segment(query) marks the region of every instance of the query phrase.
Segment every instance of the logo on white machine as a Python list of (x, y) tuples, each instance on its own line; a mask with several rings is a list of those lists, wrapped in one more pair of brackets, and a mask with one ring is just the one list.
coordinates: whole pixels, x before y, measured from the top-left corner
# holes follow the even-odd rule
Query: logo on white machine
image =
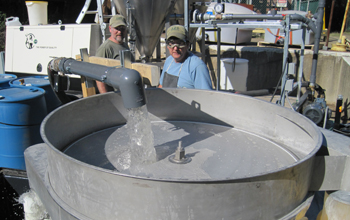
[(36, 40), (34, 34), (30, 33), (31, 34), (24, 35), (26, 36), (26, 40), (25, 44), (28, 49), (30, 49), (34, 48), (34, 45), (37, 44), (37, 38)]

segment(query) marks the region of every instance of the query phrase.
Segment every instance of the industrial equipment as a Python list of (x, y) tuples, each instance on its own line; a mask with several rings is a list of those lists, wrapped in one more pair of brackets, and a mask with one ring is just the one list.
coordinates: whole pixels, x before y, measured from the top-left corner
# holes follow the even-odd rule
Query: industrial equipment
[[(245, 96), (213, 91), (203, 91), (184, 89), (147, 89), (145, 93), (147, 100), (147, 107), (154, 132), (158, 160), (155, 164), (145, 165), (145, 171), (137, 175), (133, 175), (116, 170), (105, 149), (110, 145), (118, 148), (117, 142), (123, 147), (127, 140), (126, 134), (122, 132), (126, 121), (126, 111), (119, 93), (109, 93), (91, 97), (70, 103), (54, 112), (43, 121), (42, 134), (46, 144), (34, 146), (25, 152), (28, 176), (33, 188), (40, 198), (47, 198), (43, 203), (53, 219), (99, 219), (230, 219), (234, 217), (248, 219), (288, 219), (310, 204), (310, 196), (308, 192), (312, 174), (312, 166), (315, 154), (321, 146), (322, 140), (320, 132), (314, 124), (301, 115), (280, 106)], [(176, 164), (169, 161), (168, 157), (172, 155), (178, 147), (178, 141), (182, 141), (186, 157), (192, 158), (190, 162), (183, 164)]]
[(5, 71), (9, 73), (47, 75), (47, 65), (53, 57), (75, 57), (79, 52), (80, 48), (88, 48), (91, 54), (95, 54), (97, 49), (102, 42), (100, 28), (98, 24), (55, 24), (51, 25), (46, 25), (32, 26), (28, 25), (18, 26), (6, 26), (6, 35)]

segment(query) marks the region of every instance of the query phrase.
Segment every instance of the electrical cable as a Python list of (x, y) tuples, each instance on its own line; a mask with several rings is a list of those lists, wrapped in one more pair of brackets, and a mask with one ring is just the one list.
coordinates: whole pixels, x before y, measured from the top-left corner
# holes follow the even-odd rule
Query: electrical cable
[(287, 101), (288, 102), (290, 106), (293, 111), (296, 111), (291, 103), (289, 99), (288, 92), (285, 92), (285, 94)]
[(271, 103), (277, 91), (279, 85), (281, 81), (285, 71), (286, 65), (287, 67), (287, 62), (288, 58), (286, 58), (286, 60), (285, 64), (283, 68), (283, 70), (278, 82), (273, 94), (270, 100)]

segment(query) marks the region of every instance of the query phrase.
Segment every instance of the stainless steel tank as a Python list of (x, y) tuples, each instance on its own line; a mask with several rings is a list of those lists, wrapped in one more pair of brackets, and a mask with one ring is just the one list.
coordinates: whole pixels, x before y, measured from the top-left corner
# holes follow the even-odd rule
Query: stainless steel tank
[[(139, 51), (141, 58), (147, 57), (151, 57), (156, 46), (164, 29), (167, 16), (171, 13), (182, 14), (184, 13), (184, 0), (113, 0), (116, 6), (119, 13), (121, 13), (124, 17), (128, 17), (127, 14), (127, 7), (131, 8), (130, 12), (135, 20), (136, 42), (136, 46)], [(202, 5), (196, 5), (194, 9), (198, 9), (202, 13), (206, 12), (207, 6), (203, 3), (211, 1), (209, 0), (189, 0), (189, 6), (196, 2), (202, 3)], [(184, 18), (178, 19), (171, 19), (169, 24), (179, 24), (184, 25)], [(197, 28), (191, 28), (189, 31), (189, 39), (193, 42)]]
[(127, 17), (127, 9), (128, 4), (131, 9), (131, 13), (135, 20), (136, 42), (136, 46), (140, 53), (141, 57), (151, 57), (154, 50), (162, 32), (164, 28), (167, 15), (172, 11), (176, 0), (113, 0), (116, 6), (119, 13), (120, 13), (125, 17)]
[[(68, 104), (52, 112), (42, 123), (41, 132), (43, 139), (48, 146), (48, 163), (46, 177), (48, 190), (53, 200), (76, 218), (81, 219), (209, 219), (282, 219), (299, 206), (307, 195), (315, 154), (321, 146), (321, 134), (317, 127), (309, 120), (303, 116), (286, 108), (245, 96), (221, 92), (186, 89), (146, 89), (147, 105), (155, 138), (160, 137), (156, 145), (159, 167), (168, 166), (167, 177), (162, 174), (131, 175), (118, 172), (107, 158), (105, 148), (112, 140), (119, 144), (118, 132), (126, 123), (126, 111), (119, 93), (109, 93), (82, 99)], [(167, 158), (172, 154), (180, 139), (187, 153), (185, 155), (193, 160), (186, 164), (172, 164)], [(186, 177), (181, 176), (181, 172), (187, 172)], [(158, 124), (167, 124), (164, 128)], [(205, 175), (198, 176), (199, 172)]]

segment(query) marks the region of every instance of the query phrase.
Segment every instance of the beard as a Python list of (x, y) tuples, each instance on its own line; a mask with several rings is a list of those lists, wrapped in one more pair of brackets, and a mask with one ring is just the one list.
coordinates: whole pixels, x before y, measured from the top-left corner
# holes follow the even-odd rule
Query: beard
[(123, 43), (123, 41), (124, 37), (120, 35), (117, 35), (115, 38), (115, 40), (119, 43)]

